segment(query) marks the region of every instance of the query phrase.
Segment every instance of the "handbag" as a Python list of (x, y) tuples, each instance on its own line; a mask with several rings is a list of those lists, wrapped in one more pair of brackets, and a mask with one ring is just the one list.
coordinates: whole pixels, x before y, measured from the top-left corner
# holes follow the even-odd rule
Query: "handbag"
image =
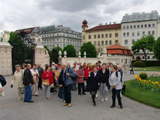
[(47, 86), (51, 85), (50, 84), (49, 79), (42, 79), (42, 85)]

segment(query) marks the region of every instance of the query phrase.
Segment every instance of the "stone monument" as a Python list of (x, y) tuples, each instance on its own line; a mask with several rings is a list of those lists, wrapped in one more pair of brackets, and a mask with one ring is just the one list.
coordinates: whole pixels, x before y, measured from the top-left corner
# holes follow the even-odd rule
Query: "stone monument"
[(44, 68), (46, 63), (47, 64), (49, 65), (50, 63), (49, 62), (50, 60), (49, 55), (47, 49), (46, 51), (42, 44), (42, 38), (36, 34), (35, 33), (34, 39), (35, 37), (35, 42), (36, 46), (34, 50), (35, 50), (34, 53), (34, 63), (36, 64), (40, 63), (38, 64), (41, 64), (41, 67)]
[(12, 73), (12, 52), (11, 54), (12, 50), (12, 46), (8, 43), (9, 37), (10, 39), (10, 35), (9, 31), (3, 31), (5, 32), (1, 32), (0, 41), (0, 74), (3, 75), (11, 75)]

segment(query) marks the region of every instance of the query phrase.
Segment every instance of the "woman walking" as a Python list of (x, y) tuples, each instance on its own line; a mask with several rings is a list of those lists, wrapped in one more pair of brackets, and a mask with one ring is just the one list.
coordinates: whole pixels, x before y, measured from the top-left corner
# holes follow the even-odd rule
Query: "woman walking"
[(45, 79), (48, 79), (49, 81), (49, 85), (45, 85), (44, 88), (45, 86), (45, 95), (46, 99), (50, 100), (50, 85), (53, 84), (54, 81), (52, 72), (50, 70), (50, 66), (46, 66), (45, 70), (42, 75), (42, 82), (44, 78)]
[(101, 101), (103, 102), (104, 101), (108, 101), (108, 97), (107, 96), (108, 92), (109, 80), (109, 71), (110, 70), (106, 69), (106, 63), (104, 63), (102, 64), (102, 68), (103, 69), (99, 70), (100, 76), (101, 74), (100, 88)]
[(93, 69), (93, 71), (91, 72), (89, 76), (90, 88), (90, 93), (92, 96), (92, 100), (94, 101), (92, 101), (94, 106), (96, 106), (95, 97), (99, 88), (98, 88), (100, 84), (100, 75), (98, 71), (97, 72), (97, 68), (94, 64)]
[(111, 67), (112, 70), (111, 75), (109, 79), (109, 82), (112, 89), (112, 104), (111, 108), (115, 107), (116, 95), (117, 95), (119, 105), (122, 110), (123, 106), (122, 105), (120, 93), (122, 88), (121, 80), (121, 76), (120, 72), (117, 71), (117, 66), (113, 65), (112, 69)]
[[(79, 70), (77, 72), (77, 80), (76, 78), (78, 85), (78, 94), (80, 95), (84, 94), (82, 95), (87, 95), (85, 94), (84, 83), (84, 73), (83, 66), (80, 66)], [(81, 94), (81, 90), (82, 88), (82, 92)]]
[(24, 73), (20, 68), (20, 65), (17, 65), (15, 66), (16, 70), (14, 73), (13, 79), (12, 79), (11, 83), (11, 87), (12, 89), (14, 82), (15, 84), (15, 80), (17, 82), (18, 94), (19, 98), (18, 96), (18, 100), (22, 100), (22, 94), (24, 91), (23, 79)]
[(130, 63), (130, 74), (134, 74), (133, 67), (132, 63)]

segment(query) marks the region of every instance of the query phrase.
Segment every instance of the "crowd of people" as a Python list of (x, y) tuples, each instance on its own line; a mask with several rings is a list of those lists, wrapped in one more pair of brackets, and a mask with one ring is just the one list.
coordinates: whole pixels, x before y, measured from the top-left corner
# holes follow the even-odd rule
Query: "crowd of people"
[[(31, 64), (23, 64), (22, 66), (22, 70), (20, 65), (15, 66), (16, 70), (13, 76), (13, 78), (11, 82), (11, 88), (12, 88), (16, 80), (18, 91), (18, 100), (22, 100), (22, 98), (24, 102), (31, 103), (35, 102), (33, 101), (32, 100), (32, 96), (39, 96), (39, 90), (44, 88), (45, 96), (46, 99), (49, 100), (51, 99), (51, 94), (57, 92), (58, 92), (58, 96), (63, 103), (64, 101), (64, 106), (72, 107), (71, 106), (71, 99), (72, 101), (71, 91), (77, 91), (79, 96), (80, 95), (86, 95), (86, 92), (90, 92), (90, 95), (92, 99), (93, 105), (96, 106), (96, 99), (98, 96), (98, 92), (100, 95), (102, 103), (103, 101), (107, 102), (108, 100), (108, 91), (112, 91), (112, 103), (111, 108), (115, 107), (116, 95), (117, 97), (120, 108), (123, 108), (121, 98), (122, 96), (121, 91), (124, 85), (124, 74), (120, 65), (114, 65), (111, 63), (105, 63), (101, 64), (100, 60), (95, 64), (89, 63), (85, 64), (87, 63), (82, 64), (81, 62), (78, 63), (75, 61), (72, 67), (69, 63), (65, 62), (57, 65), (53, 62), (50, 66), (46, 64), (45, 66), (45, 70), (44, 71), (40, 64), (33, 64), (31, 67)], [(23, 93), (24, 95), (24, 100), (22, 96), (22, 95)]]

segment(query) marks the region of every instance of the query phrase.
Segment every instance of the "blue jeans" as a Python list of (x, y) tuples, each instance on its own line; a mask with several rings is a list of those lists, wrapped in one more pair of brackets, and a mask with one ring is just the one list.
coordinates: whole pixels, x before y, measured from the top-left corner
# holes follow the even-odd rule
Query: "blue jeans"
[(65, 96), (65, 100), (67, 104), (71, 103), (71, 91), (72, 85), (67, 85), (69, 86), (64, 86)]
[(65, 98), (64, 91), (64, 87), (59, 87), (59, 91), (58, 96), (59, 98), (65, 100), (65, 99), (64, 96)]
[(29, 86), (30, 85), (25, 85), (25, 89), (24, 102), (30, 102), (32, 98), (32, 89), (31, 91), (32, 87), (31, 85)]
[(76, 80), (73, 80), (72, 90), (76, 91)]

